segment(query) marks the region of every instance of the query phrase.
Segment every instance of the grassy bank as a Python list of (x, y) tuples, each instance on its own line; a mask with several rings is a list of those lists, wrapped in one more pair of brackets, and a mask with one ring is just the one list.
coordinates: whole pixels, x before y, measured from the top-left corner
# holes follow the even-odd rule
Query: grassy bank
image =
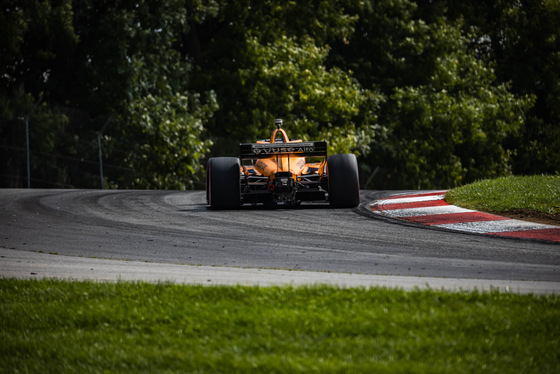
[(321, 373), (344, 372), (446, 373), (452, 372), (517, 373), (560, 373), (560, 297), (486, 293), (419, 291), (410, 292), (382, 289), (340, 289), (332, 287), (214, 287), (137, 283), (108, 283), (8, 280), (0, 279), (0, 372), (39, 372), (43, 373), (86, 372), (198, 372)]
[(471, 209), (499, 213), (522, 211), (532, 211), (552, 215), (560, 216), (560, 176), (544, 176), (513, 176), (481, 181), (450, 190), (445, 197), (448, 203)]

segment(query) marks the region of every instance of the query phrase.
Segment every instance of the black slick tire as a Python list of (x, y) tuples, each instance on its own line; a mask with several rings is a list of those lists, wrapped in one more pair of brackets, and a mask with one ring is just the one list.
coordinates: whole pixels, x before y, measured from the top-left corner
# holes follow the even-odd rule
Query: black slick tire
[(212, 209), (235, 209), (240, 207), (240, 162), (238, 158), (232, 157), (217, 157), (209, 159), (207, 167), (207, 183), (206, 190), (208, 203)]
[(357, 160), (355, 154), (340, 154), (327, 157), (327, 170), (329, 189), (329, 197), (330, 205), (335, 208), (352, 208), (359, 205), (360, 197), (359, 178)]

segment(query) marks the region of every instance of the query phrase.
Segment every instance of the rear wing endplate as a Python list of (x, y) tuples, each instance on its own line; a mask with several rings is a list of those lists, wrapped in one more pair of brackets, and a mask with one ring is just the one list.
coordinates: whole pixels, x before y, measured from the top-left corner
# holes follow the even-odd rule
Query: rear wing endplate
[(310, 142), (286, 143), (248, 143), (240, 144), (240, 159), (259, 159), (266, 158), (277, 155), (288, 155), (293, 154), (302, 157), (316, 157), (327, 156), (327, 141), (312, 141)]

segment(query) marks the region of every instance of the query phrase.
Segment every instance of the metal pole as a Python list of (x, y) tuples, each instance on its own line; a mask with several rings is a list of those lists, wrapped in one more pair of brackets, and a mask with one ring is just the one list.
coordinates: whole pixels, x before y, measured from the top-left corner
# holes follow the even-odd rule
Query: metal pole
[(31, 110), (25, 118), (26, 130), (26, 137), (27, 159), (27, 187), (29, 190), (31, 185), (30, 172), (30, 151), (29, 130), (29, 118), (30, 116), (34, 111), (42, 100), (42, 94), (40, 94), (40, 97)]
[(101, 135), (102, 133), (106, 128), (109, 124), (113, 118), (112, 114), (107, 120), (104, 125), (100, 130), (98, 133), (98, 144), (99, 154), (100, 174), (100, 180), (101, 189), (104, 189), (103, 172), (102, 154), (101, 143)]
[(26, 141), (27, 161), (27, 188), (30, 189), (30, 153), (29, 134), (29, 123), (28, 125), (29, 119), (29, 115), (25, 118), (26, 132)]
[(99, 155), (100, 173), (100, 179), (101, 189), (104, 189), (103, 172), (102, 154), (101, 143), (101, 133), (98, 133), (98, 141)]

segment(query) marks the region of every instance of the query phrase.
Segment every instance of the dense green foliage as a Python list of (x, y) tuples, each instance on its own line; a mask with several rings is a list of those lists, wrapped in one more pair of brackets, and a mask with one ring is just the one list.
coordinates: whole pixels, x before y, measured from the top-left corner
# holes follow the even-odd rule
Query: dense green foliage
[(447, 192), (446, 197), (447, 202), (467, 208), (498, 213), (521, 211), (533, 211), (560, 216), (560, 176), (541, 176), (515, 176), (503, 177), (491, 180), (483, 180), (467, 185), (455, 188)]
[(557, 173), (560, 169), (560, 10), (558, 1), (541, 0), (499, 1), (494, 2), (434, 0), (329, 1), (323, 0), (290, 1), (166, 0), (162, 1), (6, 0), (0, 8), (0, 160), (0, 187), (21, 187), (27, 184), (25, 118), (29, 124), (32, 187), (99, 187), (99, 151), (101, 146), (106, 187), (191, 189), (203, 184), (205, 160), (212, 155), (236, 155), (238, 143), (269, 136), (275, 118), (283, 118), (291, 136), (330, 141), (330, 153), (356, 153), (359, 157), (363, 185), (368, 188), (447, 188), (485, 178), (514, 174)]
[(560, 370), (560, 308), (558, 296), (539, 296), (502, 293), (410, 291), (370, 288), (343, 289), (332, 287), (217, 287), (138, 283), (108, 283), (16, 280), (0, 279), (0, 371), (57, 373), (66, 372), (174, 372), (361, 373), (437, 373), (460, 372), (509, 373), (552, 373)]

